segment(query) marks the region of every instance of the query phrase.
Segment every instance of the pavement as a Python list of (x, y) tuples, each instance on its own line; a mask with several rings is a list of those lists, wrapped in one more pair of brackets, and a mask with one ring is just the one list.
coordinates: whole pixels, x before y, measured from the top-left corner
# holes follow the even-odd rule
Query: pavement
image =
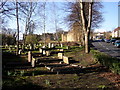
[(102, 42), (98, 40), (97, 40), (93, 42), (92, 41), (93, 46), (98, 50), (112, 56), (112, 57), (116, 57), (116, 58), (120, 59), (120, 48), (118, 48), (111, 43)]

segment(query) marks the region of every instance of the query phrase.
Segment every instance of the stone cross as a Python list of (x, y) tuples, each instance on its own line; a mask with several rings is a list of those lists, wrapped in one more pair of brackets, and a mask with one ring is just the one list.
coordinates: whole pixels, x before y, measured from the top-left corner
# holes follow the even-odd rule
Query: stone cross
[(32, 52), (30, 50), (28, 53), (28, 62), (31, 62), (32, 60)]

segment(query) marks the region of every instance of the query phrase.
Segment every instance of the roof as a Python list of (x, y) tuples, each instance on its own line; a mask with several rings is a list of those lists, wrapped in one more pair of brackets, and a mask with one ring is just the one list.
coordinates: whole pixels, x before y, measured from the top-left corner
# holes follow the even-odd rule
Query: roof
[(120, 27), (116, 27), (118, 28), (114, 29), (114, 33), (115, 32), (120, 30)]

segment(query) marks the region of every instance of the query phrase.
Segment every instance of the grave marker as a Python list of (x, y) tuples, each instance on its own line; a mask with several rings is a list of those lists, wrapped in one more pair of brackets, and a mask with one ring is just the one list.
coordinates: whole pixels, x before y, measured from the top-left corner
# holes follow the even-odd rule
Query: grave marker
[(30, 50), (28, 53), (28, 62), (31, 62), (32, 60), (32, 52)]
[(69, 64), (69, 57), (63, 56), (63, 59), (64, 63)]
[(36, 59), (32, 57), (32, 62), (31, 63), (32, 67), (35, 67), (35, 63)]
[(59, 59), (63, 59), (63, 53), (58, 53), (58, 57)]

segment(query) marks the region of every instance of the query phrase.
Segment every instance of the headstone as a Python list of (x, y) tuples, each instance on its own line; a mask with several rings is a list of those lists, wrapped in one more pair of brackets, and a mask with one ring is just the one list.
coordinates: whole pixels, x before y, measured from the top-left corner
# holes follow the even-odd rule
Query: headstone
[(51, 43), (48, 43), (48, 48), (51, 48)]
[(41, 42), (39, 45), (40, 46), (42, 46)]
[(44, 51), (40, 48), (39, 47), (39, 52), (42, 53)]
[(42, 46), (42, 48), (45, 48), (45, 46)]
[(28, 53), (28, 62), (31, 62), (32, 60), (32, 52), (30, 50)]
[(61, 44), (61, 47), (63, 47), (63, 44)]
[(46, 51), (46, 56), (50, 56), (50, 51)]
[(63, 56), (63, 59), (64, 63), (69, 64), (69, 57)]
[(32, 57), (32, 62), (31, 63), (32, 67), (35, 67), (35, 60), (36, 62), (35, 58)]
[(32, 46), (30, 46), (30, 50), (32, 50)]
[(58, 57), (59, 59), (63, 59), (63, 53), (58, 53)]
[(21, 48), (18, 53), (20, 56), (22, 52)]
[(66, 49), (69, 49), (69, 46), (67, 46)]
[(46, 51), (44, 49), (42, 53), (43, 53), (44, 56), (46, 53)]
[(60, 49), (60, 51), (64, 51), (64, 49)]
[(5, 48), (8, 48), (8, 45), (6, 43)]
[(10, 52), (12, 49), (10, 46), (9, 48)]
[(51, 44), (52, 49), (54, 46), (54, 44)]

